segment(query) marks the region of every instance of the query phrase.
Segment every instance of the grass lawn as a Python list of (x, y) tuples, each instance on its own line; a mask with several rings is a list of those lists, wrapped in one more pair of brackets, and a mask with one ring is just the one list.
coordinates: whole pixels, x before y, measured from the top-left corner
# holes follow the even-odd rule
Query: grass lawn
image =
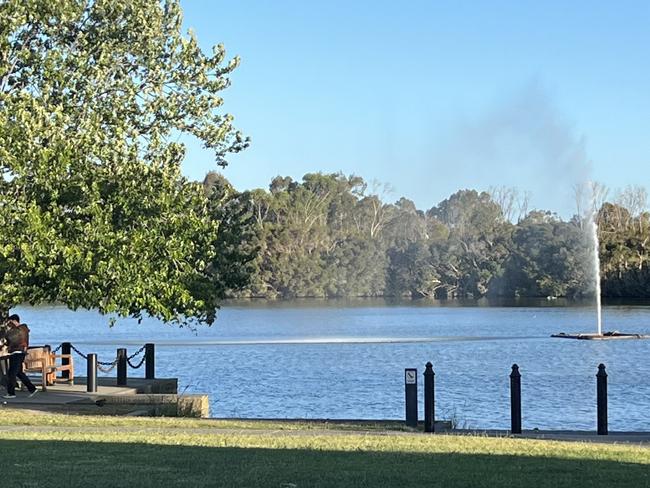
[(160, 419), (92, 417), (32, 414), (0, 409), (0, 468), (3, 478), (2, 486), (29, 487), (163, 487), (172, 486), (205, 487), (426, 487), (430, 486), (453, 487), (650, 487), (650, 448), (646, 447), (443, 435), (428, 435), (379, 429), (375, 426), (344, 426), (303, 423), (206, 421), (187, 419)]

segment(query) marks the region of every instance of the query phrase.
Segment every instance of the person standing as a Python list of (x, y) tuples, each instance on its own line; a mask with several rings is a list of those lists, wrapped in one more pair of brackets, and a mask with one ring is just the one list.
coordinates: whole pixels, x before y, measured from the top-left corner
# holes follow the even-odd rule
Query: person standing
[(16, 386), (16, 378), (20, 379), (23, 385), (27, 386), (29, 393), (29, 397), (33, 397), (38, 391), (28, 377), (23, 371), (23, 362), (25, 358), (29, 344), (29, 329), (26, 324), (20, 324), (20, 319), (18, 315), (14, 314), (8, 318), (8, 330), (6, 334), (6, 338), (9, 356), (9, 365), (7, 373), (7, 394), (2, 398), (16, 398), (15, 390)]

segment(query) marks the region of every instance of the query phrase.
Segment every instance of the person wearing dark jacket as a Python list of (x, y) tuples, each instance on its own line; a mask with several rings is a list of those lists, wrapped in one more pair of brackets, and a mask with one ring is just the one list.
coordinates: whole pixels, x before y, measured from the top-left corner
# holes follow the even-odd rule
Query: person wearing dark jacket
[(26, 355), (29, 344), (29, 329), (26, 324), (20, 324), (20, 319), (18, 315), (14, 314), (8, 318), (8, 329), (6, 333), (6, 339), (9, 356), (9, 365), (7, 373), (7, 394), (2, 398), (16, 398), (15, 390), (17, 377), (28, 389), (30, 398), (37, 394), (37, 390), (28, 377), (23, 371), (22, 365)]

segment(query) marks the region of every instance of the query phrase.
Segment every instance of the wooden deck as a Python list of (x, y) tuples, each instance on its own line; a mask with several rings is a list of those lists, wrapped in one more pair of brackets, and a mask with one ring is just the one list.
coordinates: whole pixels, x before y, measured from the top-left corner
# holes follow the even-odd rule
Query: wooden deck
[(179, 416), (202, 417), (209, 417), (208, 399), (207, 395), (177, 395), (177, 378), (148, 380), (141, 378), (129, 378), (127, 386), (116, 386), (116, 378), (103, 377), (99, 378), (97, 392), (91, 393), (86, 392), (86, 377), (75, 378), (75, 385), (69, 385), (64, 383), (51, 386), (45, 392), (41, 391), (38, 380), (34, 382), (39, 388), (38, 393), (30, 399), (27, 392), (17, 391), (16, 399), (1, 399), (1, 408), (14, 408), (62, 413), (96, 415)]

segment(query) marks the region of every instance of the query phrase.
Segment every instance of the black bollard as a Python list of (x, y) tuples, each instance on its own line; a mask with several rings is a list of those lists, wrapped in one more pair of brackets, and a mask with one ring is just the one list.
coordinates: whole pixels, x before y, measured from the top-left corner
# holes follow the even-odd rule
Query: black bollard
[(406, 417), (405, 422), (407, 426), (416, 428), (418, 423), (418, 406), (417, 383), (417, 369), (411, 368), (407, 368), (405, 371), (405, 413)]
[(512, 371), (510, 375), (511, 401), (511, 433), (516, 434), (522, 434), (521, 409), (521, 375), (517, 364), (512, 364)]
[(127, 386), (127, 348), (117, 348), (117, 386)]
[[(64, 356), (69, 356), (71, 353), (71, 342), (63, 342), (61, 348), (61, 352), (62, 356), (61, 361), (62, 366), (66, 366), (70, 364), (70, 359)], [(62, 379), (69, 380), (70, 375), (70, 371), (65, 369), (61, 371)]]
[(605, 365), (601, 363), (598, 367), (597, 380), (597, 431), (598, 435), (608, 435), (607, 402), (607, 374), (605, 370)]
[(152, 343), (146, 343), (145, 346), (145, 379), (155, 379), (155, 345)]
[(97, 356), (94, 352), (87, 355), (87, 391), (92, 393), (97, 392)]
[(432, 433), (435, 431), (435, 405), (434, 382), (434, 378), (435, 374), (433, 370), (431, 362), (427, 362), (425, 366), (424, 379), (424, 431)]

